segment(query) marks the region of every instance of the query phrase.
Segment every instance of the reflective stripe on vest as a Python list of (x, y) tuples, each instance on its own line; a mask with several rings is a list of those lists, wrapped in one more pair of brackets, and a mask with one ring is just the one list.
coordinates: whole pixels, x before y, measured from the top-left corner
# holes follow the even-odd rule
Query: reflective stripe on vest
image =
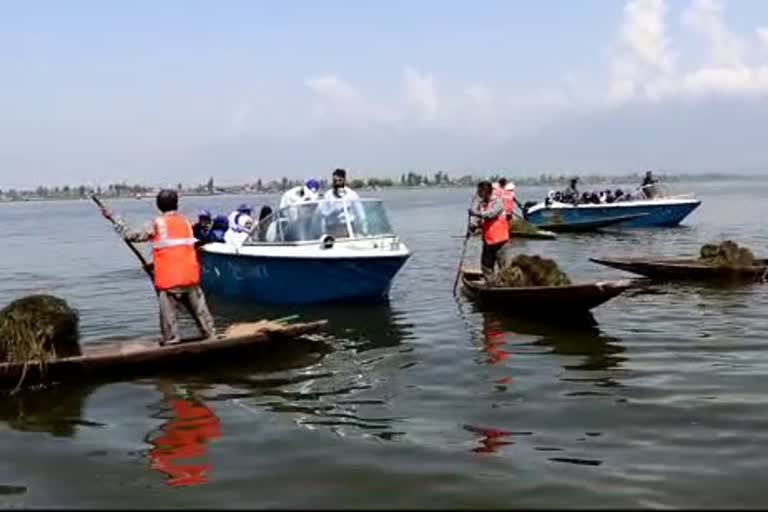
[(155, 221), (155, 230), (152, 242), (153, 247), (154, 277), (155, 287), (159, 290), (166, 290), (174, 288), (197, 286), (200, 281), (200, 269), (195, 248), (196, 241), (193, 235), (192, 227), (188, 220), (178, 213), (173, 213), (158, 217)]
[(159, 249), (171, 247), (186, 246), (194, 246), (197, 240), (194, 238), (187, 238), (183, 239), (168, 239), (162, 240), (158, 242), (153, 243), (153, 249)]
[[(510, 237), (509, 234), (509, 224), (504, 213), (503, 212), (495, 218), (482, 221), (482, 232), (484, 244), (493, 245), (508, 241)], [(480, 205), (481, 211), (488, 210), (492, 203), (484, 206)]]

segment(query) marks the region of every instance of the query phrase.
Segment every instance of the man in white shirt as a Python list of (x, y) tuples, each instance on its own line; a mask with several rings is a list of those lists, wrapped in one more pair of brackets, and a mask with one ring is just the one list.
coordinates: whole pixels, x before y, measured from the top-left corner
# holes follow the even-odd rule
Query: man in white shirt
[(282, 197), (279, 206), (280, 210), (281, 209), (287, 206), (291, 206), (299, 204), (303, 202), (311, 201), (315, 201), (319, 199), (319, 182), (313, 178), (307, 180), (304, 185), (297, 186), (285, 192)]
[(241, 204), (237, 209), (230, 214), (228, 218), (229, 222), (229, 227), (224, 237), (225, 242), (230, 244), (236, 247), (240, 247), (248, 237), (251, 229), (254, 223), (252, 216), (252, 208), (246, 204)]
[(355, 191), (347, 186), (346, 173), (345, 169), (336, 169), (332, 175), (332, 187), (324, 193), (324, 202), (321, 206), (321, 212), (326, 218), (327, 233), (339, 237), (347, 237), (346, 220), (344, 209), (344, 202), (347, 202), (347, 210), (350, 215), (353, 231), (357, 235), (367, 235), (368, 231), (365, 212), (358, 195)]

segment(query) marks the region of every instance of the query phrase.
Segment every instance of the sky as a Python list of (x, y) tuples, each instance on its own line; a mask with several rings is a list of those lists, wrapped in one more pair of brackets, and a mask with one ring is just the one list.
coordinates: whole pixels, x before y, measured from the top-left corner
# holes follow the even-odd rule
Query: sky
[(6, 0), (0, 3), (0, 188), (125, 181), (157, 185), (202, 183), (212, 176), (220, 183), (239, 183), (263, 178), (326, 176), (336, 167), (346, 167), (352, 176), (398, 175), (406, 171), (517, 175), (639, 172), (648, 168), (669, 172), (763, 172), (768, 166), (764, 135), (768, 120), (768, 3), (764, 0), (464, 0), (388, 0), (384, 2), (341, 0), (182, 0), (111, 2), (92, 0)]

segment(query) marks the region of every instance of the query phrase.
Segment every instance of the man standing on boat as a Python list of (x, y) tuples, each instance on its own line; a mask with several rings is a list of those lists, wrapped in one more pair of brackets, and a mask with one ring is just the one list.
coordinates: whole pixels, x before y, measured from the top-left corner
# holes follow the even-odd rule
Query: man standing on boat
[(334, 233), (340, 233), (345, 239), (347, 230), (344, 203), (346, 202), (346, 210), (351, 214), (350, 219), (355, 233), (367, 234), (367, 225), (365, 212), (357, 193), (347, 185), (346, 170), (338, 168), (332, 173), (332, 187), (324, 193), (324, 202), (321, 206), (321, 212), (326, 218), (326, 225), (331, 235), (338, 236)]
[(209, 338), (215, 336), (214, 322), (207, 306), (203, 292), (200, 286), (200, 267), (195, 248), (195, 241), (191, 223), (178, 212), (178, 195), (176, 191), (167, 189), (159, 192), (156, 199), (156, 204), (161, 213), (156, 219), (139, 230), (131, 230), (121, 218), (115, 218), (107, 208), (101, 208), (102, 215), (106, 218), (114, 221), (116, 231), (126, 240), (137, 243), (152, 242), (153, 275), (154, 285), (158, 296), (160, 323), (162, 338), (160, 345), (181, 342), (175, 308), (182, 303), (186, 305), (203, 335)]
[(493, 188), (490, 181), (481, 181), (477, 187), (477, 199), (469, 211), (469, 216), (477, 219), (470, 224), (470, 230), (474, 232), (481, 229), (483, 245), (481, 259), (481, 267), (486, 281), (493, 276), (497, 263), (500, 263), (505, 249), (510, 238), (509, 231), (509, 225), (501, 199), (493, 196)]
[(653, 199), (657, 194), (656, 185), (659, 181), (653, 177), (652, 171), (647, 171), (640, 187), (643, 194), (647, 199)]

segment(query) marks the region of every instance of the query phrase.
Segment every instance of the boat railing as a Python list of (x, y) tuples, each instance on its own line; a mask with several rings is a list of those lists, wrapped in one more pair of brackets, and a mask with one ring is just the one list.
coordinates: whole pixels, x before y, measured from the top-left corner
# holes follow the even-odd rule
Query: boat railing
[(264, 244), (304, 244), (317, 243), (330, 236), (337, 240), (352, 240), (390, 236), (394, 235), (381, 199), (323, 199), (315, 201), (308, 201), (278, 209), (255, 223), (245, 243), (249, 245)]

